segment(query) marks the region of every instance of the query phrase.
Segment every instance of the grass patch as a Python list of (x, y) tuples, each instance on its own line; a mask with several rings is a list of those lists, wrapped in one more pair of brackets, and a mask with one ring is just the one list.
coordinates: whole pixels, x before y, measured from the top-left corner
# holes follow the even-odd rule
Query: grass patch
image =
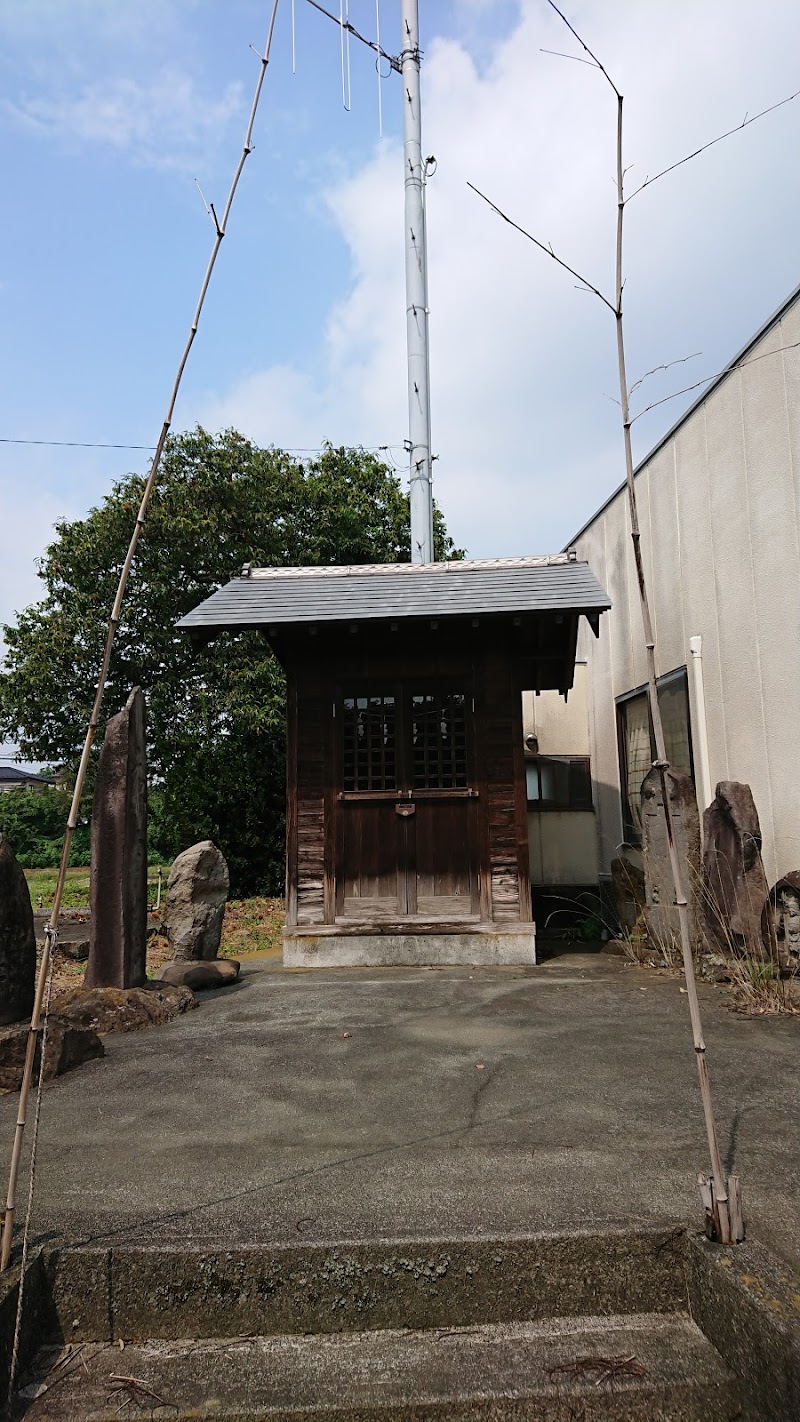
[[(29, 869), (24, 870), (34, 910), (41, 908), (48, 911), (52, 906), (58, 875), (57, 868)], [(90, 868), (86, 866), (67, 869), (62, 907), (66, 909), (89, 908), (89, 896)], [(148, 898), (150, 903), (155, 903), (157, 888), (158, 866), (148, 866)], [(162, 869), (163, 877), (162, 896), (166, 888), (169, 866)]]
[[(245, 900), (229, 901), (226, 905), (219, 954), (221, 958), (239, 959), (269, 951), (281, 951), (285, 915), (283, 899), (257, 897)], [(172, 957), (168, 938), (159, 934), (149, 939), (147, 956), (149, 977), (156, 976), (157, 969)]]
[(283, 899), (257, 897), (249, 899), (229, 902), (226, 906), (219, 956), (237, 958), (281, 948), (285, 914)]

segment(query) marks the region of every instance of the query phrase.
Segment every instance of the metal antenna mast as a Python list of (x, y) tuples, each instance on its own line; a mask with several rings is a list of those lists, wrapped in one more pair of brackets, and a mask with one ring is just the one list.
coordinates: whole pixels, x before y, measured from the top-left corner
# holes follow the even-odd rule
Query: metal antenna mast
[(352, 26), (341, 1), (339, 18), (317, 0), (307, 2), (339, 26), (342, 37), (352, 35), (383, 58), (402, 77), (403, 87), (405, 199), (405, 254), (409, 423), (411, 554), (413, 563), (434, 562), (431, 457), (427, 247), (425, 203), (426, 179), (434, 161), (422, 157), (418, 0), (400, 0), (402, 47), (399, 57), (390, 56), (380, 45), (379, 32), (375, 42), (368, 40)]
[(434, 562), (432, 509), (427, 250), (425, 206), (426, 163), (422, 156), (418, 0), (401, 0), (402, 48), (400, 58), (403, 89), (405, 193), (405, 248), (409, 421), (411, 555), (413, 563)]

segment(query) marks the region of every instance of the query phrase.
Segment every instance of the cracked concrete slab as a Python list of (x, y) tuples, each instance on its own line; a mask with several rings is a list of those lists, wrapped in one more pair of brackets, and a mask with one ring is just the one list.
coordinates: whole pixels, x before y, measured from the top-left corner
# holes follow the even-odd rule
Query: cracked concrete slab
[[(48, 1087), (43, 1106), (34, 1233), (39, 1238), (102, 1243), (181, 1241), (267, 1242), (539, 1231), (702, 1219), (695, 1178), (708, 1165), (687, 1007), (679, 982), (601, 955), (569, 953), (533, 968), (286, 970), (271, 962), (245, 961), (239, 984), (203, 998), (201, 1009), (161, 1029), (105, 1039), (107, 1056)], [(700, 987), (723, 1156), (741, 1177), (750, 1228), (781, 1255), (800, 1265), (800, 1194), (798, 1186), (800, 1020), (742, 1018), (727, 1012), (719, 988)], [(17, 1098), (0, 1099), (0, 1130), (9, 1156)]]

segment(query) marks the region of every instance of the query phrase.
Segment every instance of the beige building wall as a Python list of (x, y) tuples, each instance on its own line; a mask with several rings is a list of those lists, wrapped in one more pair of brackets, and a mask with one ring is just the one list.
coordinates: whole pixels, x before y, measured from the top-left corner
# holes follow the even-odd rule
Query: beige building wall
[(590, 752), (588, 696), (589, 684), (588, 670), (585, 660), (576, 663), (574, 684), (566, 700), (556, 691), (552, 690), (535, 693), (531, 691), (523, 692), (523, 732), (526, 737), (531, 734), (537, 737), (539, 753), (543, 755), (561, 755), (588, 756)]
[[(598, 844), (596, 818), (593, 811), (528, 810), (528, 825), (531, 881), (535, 885), (559, 886), (596, 884), (598, 877)], [(535, 735), (540, 755), (590, 756), (588, 691), (589, 683), (587, 664), (578, 662), (575, 669), (575, 681), (566, 703), (557, 691), (523, 692), (523, 731), (525, 736)]]
[[(689, 695), (697, 781), (697, 709), (690, 665), (689, 638), (701, 635), (711, 784), (727, 778), (750, 783), (760, 818), (765, 866), (770, 881), (800, 865), (800, 298), (796, 298), (744, 355), (741, 365), (712, 390), (641, 467), (636, 477), (644, 560), (650, 586), (660, 675), (689, 666)], [(633, 570), (626, 497), (619, 492), (574, 542), (610, 595), (613, 610), (602, 618), (599, 641), (583, 626), (578, 653), (587, 659), (591, 690), (588, 710), (602, 873), (607, 871), (622, 838), (615, 700), (643, 684), (646, 676), (640, 609)]]

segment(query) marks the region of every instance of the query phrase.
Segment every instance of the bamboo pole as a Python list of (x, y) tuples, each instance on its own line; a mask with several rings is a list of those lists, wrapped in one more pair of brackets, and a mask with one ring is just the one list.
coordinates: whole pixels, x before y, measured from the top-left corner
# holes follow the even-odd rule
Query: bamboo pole
[(197, 331), (206, 296), (245, 162), (253, 148), (252, 139), (254, 124), (270, 54), (279, 0), (273, 0), (263, 55), (259, 55), (260, 67), (249, 114), (243, 147), (231, 183), (221, 221), (211, 203), (209, 210), (215, 229), (215, 235), (189, 333), (181, 356), (149, 473), (144, 488), (135, 524), (121, 572), (111, 614), (107, 626), (103, 654), (91, 712), (77, 774), (64, 839), (51, 915), (47, 926), (27, 1044), (11, 1160), (0, 1256), (0, 1273), (6, 1270), (10, 1260), (16, 1204), (16, 1190), (42, 1005), (51, 958), (57, 938), (58, 924), (73, 835), (78, 821), (79, 808), (91, 752), (99, 722), (109, 665), (127, 583), (170, 428), (184, 371)]
[[(623, 318), (623, 235), (625, 203), (623, 155), (623, 96), (596, 55), (592, 52), (553, 0), (546, 0), (587, 55), (589, 64), (599, 70), (617, 97), (616, 152), (617, 218), (616, 230), (614, 300), (561, 258), (554, 250), (511, 219), (472, 183), (467, 183), (495, 212), (577, 280), (581, 288), (594, 294), (615, 316), (619, 381), (632, 544), (642, 617), (647, 669), (647, 693), (655, 747), (653, 766), (659, 773), (672, 879), (679, 919), (683, 963), (693, 1040), (712, 1173), (710, 1181), (704, 1174), (699, 1177), (701, 1195), (707, 1214), (707, 1225), (712, 1237), (724, 1244), (744, 1238), (738, 1177), (724, 1177), (717, 1136), (692, 952), (687, 896), (674, 832), (667, 775), (670, 770), (657, 692), (656, 645), (641, 547), (631, 439), (630, 391), (627, 382)], [(646, 181), (632, 195), (710, 147), (709, 143)], [(775, 105), (756, 116), (760, 118), (782, 105)], [(711, 142), (716, 142), (739, 130), (730, 130)], [(798, 91), (780, 104), (798, 97)]]
[(632, 543), (639, 595), (646, 652), (648, 701), (655, 744), (654, 768), (659, 772), (671, 870), (679, 919), (683, 964), (706, 1132), (712, 1168), (711, 1209), (714, 1236), (724, 1245), (731, 1241), (727, 1183), (722, 1168), (716, 1129), (694, 967), (687, 900), (682, 869), (675, 839), (667, 776), (669, 765), (657, 690), (656, 647), (642, 553), (632, 451), (629, 394), (626, 370), (623, 317), (623, 223), (625, 206), (623, 156), (623, 95), (615, 89), (617, 100), (616, 174), (617, 192), (617, 213), (615, 279), (615, 313), (619, 382)]

